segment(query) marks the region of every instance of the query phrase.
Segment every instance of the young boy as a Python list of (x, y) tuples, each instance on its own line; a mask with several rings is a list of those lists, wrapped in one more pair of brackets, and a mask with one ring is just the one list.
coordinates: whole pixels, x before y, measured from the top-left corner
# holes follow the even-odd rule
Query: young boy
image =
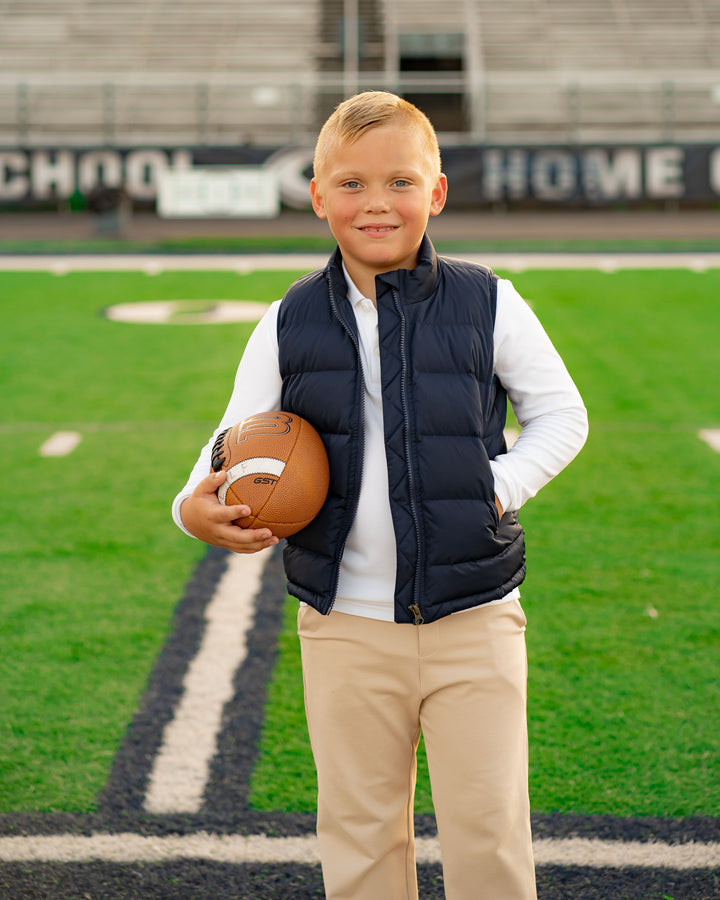
[[(259, 323), (241, 359), (230, 404), (173, 507), (176, 522), (194, 536), (237, 552), (253, 552), (278, 542), (267, 529), (241, 529), (231, 523), (250, 509), (220, 506), (215, 494), (224, 474), (208, 474), (214, 435), (250, 414), (271, 409), (289, 410), (309, 419), (323, 436), (331, 463), (331, 492), (318, 518), (288, 542), (283, 554), (290, 592), (301, 600), (298, 621), (309, 732), (318, 775), (318, 837), (327, 897), (331, 900), (410, 900), (417, 897), (413, 826), (416, 747), (422, 731), (426, 745), (448, 900), (530, 900), (535, 897), (527, 776), (525, 617), (518, 601), (525, 556), (517, 510), (576, 455), (587, 437), (587, 417), (578, 391), (535, 316), (511, 286), (484, 267), (437, 257), (425, 232), (429, 216), (441, 213), (448, 191), (434, 129), (418, 108), (386, 92), (365, 92), (342, 103), (323, 126), (316, 147), (311, 194), (315, 214), (326, 220), (339, 245), (325, 269), (298, 280)], [(523, 430), (508, 452), (503, 435), (508, 396)]]

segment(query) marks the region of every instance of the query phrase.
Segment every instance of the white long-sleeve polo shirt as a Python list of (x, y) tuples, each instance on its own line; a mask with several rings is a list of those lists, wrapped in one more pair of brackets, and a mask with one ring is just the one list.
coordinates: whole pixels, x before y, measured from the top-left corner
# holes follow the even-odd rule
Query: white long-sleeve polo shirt
[[(587, 415), (582, 399), (563, 362), (534, 313), (508, 280), (499, 279), (494, 334), (494, 372), (504, 387), (521, 428), (520, 436), (507, 452), (490, 461), (497, 497), (504, 510), (518, 510), (573, 459), (585, 442), (588, 431)], [(364, 298), (346, 274), (348, 295), (356, 318), (365, 384), (365, 448), (363, 474), (357, 513), (345, 546), (334, 610), (393, 622), (396, 548), (390, 509), (383, 426), (377, 310), (372, 300)], [(218, 433), (254, 413), (280, 408), (282, 383), (278, 363), (277, 320), (281, 300), (273, 303), (252, 334), (239, 365), (232, 395), (219, 425), (203, 449), (185, 485), (173, 502), (173, 518), (182, 530), (181, 504), (210, 471), (211, 451)], [(518, 596), (517, 589), (497, 602), (504, 602)]]

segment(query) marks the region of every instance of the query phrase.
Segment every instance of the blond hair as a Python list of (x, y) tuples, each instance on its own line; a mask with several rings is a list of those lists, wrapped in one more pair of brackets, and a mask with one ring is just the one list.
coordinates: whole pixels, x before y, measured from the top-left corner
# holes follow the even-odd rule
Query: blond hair
[(393, 93), (382, 91), (368, 91), (356, 95), (340, 103), (324, 124), (317, 139), (313, 160), (314, 176), (319, 178), (326, 164), (329, 153), (337, 145), (354, 143), (369, 130), (391, 124), (399, 124), (416, 133), (420, 138), (431, 167), (434, 180), (441, 175), (441, 162), (439, 146), (435, 130), (426, 115), (414, 105)]

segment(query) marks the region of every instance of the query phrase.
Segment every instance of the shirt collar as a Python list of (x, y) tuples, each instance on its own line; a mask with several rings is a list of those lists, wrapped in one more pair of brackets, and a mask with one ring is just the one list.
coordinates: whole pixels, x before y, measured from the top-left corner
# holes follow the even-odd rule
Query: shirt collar
[[(376, 277), (377, 305), (385, 294), (394, 289), (401, 291), (405, 303), (412, 303), (429, 299), (435, 290), (439, 279), (438, 262), (434, 248), (426, 233), (421, 244), (418, 259), (418, 266), (413, 270), (394, 270)], [(364, 299), (346, 272), (340, 248), (336, 247), (326, 266), (326, 273), (339, 297), (344, 293), (354, 309), (360, 300)]]
[(343, 259), (342, 264), (343, 272), (347, 286), (347, 298), (355, 309), (363, 301), (370, 298), (363, 297), (364, 296), (353, 282), (347, 270), (344, 260)]

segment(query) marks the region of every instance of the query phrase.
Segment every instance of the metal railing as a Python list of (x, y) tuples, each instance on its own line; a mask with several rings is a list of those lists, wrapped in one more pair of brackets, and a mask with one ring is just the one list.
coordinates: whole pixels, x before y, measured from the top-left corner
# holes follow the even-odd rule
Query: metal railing
[(342, 73), (285, 75), (156, 73), (103, 75), (50, 73), (16, 77), (0, 74), (0, 146), (167, 145), (303, 144), (313, 141), (328, 111), (350, 91), (383, 88), (411, 97), (425, 97), (430, 105), (454, 104), (460, 111), (455, 125), (440, 132), (444, 143), (488, 143), (499, 144), (623, 142), (720, 141), (720, 72), (702, 71), (672, 75), (628, 71), (607, 73), (547, 74), (533, 72), (471, 76), (458, 72), (444, 76), (420, 74), (357, 73), (350, 86)]

